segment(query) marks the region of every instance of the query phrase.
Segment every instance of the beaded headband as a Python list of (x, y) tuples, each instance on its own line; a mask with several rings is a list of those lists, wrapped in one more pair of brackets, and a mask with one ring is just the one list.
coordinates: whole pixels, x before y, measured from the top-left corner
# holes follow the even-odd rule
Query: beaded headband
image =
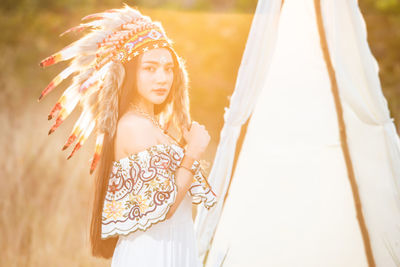
[[(145, 25), (145, 29), (140, 29), (140, 31), (132, 31), (118, 39), (112, 39), (112, 37), (104, 39), (101, 43), (98, 44), (99, 49), (109, 46), (111, 44), (113, 46), (112, 57), (111, 55), (113, 61), (118, 61), (122, 63), (129, 61), (134, 57), (138, 56), (140, 53), (145, 52), (151, 49), (167, 47), (172, 50), (171, 41), (167, 38), (165, 34), (159, 26), (154, 23), (150, 23)], [(96, 54), (96, 69), (98, 69), (106, 63), (108, 59), (106, 54), (102, 54), (98, 53), (100, 54)], [(129, 24), (120, 25), (122, 29), (126, 29)]]

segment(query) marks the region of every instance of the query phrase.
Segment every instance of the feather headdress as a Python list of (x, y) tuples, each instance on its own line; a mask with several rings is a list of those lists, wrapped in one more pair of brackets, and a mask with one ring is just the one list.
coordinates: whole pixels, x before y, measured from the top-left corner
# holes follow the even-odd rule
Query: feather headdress
[[(68, 159), (81, 147), (95, 128), (97, 133), (95, 150), (90, 169), (90, 174), (92, 174), (99, 160), (105, 132), (113, 138), (118, 118), (118, 96), (125, 77), (125, 70), (122, 64), (150, 49), (165, 47), (169, 48), (177, 59), (178, 57), (172, 48), (172, 42), (167, 37), (160, 23), (151, 21), (150, 17), (142, 15), (138, 10), (132, 8), (125, 4), (124, 8), (108, 10), (102, 13), (98, 13), (86, 16), (81, 20), (90, 22), (83, 23), (66, 31), (60, 35), (70, 32), (91, 29), (89, 33), (60, 51), (41, 61), (40, 66), (46, 67), (61, 61), (72, 60), (67, 68), (54, 78), (42, 92), (38, 100), (39, 101), (69, 76), (75, 74), (71, 84), (65, 91), (54, 106), (48, 116), (49, 121), (57, 114), (56, 121), (50, 130), (49, 134), (55, 131), (79, 103), (82, 108), (82, 112), (74, 126), (72, 132), (64, 146), (63, 151), (77, 139), (77, 142)], [(185, 91), (181, 97), (183, 102), (187, 102), (187, 94)]]

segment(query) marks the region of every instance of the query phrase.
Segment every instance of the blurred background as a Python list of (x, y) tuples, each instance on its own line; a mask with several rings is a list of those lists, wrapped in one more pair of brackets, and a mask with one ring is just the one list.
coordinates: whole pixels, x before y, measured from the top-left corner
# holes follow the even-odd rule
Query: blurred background
[[(66, 81), (38, 103), (37, 98), (53, 77), (63, 69), (67, 63), (61, 63), (43, 70), (37, 65), (41, 60), (64, 47), (81, 36), (80, 34), (58, 35), (67, 29), (78, 24), (83, 16), (110, 8), (121, 8), (123, 2), (137, 7), (145, 14), (162, 22), (167, 33), (174, 42), (178, 54), (185, 59), (190, 79), (190, 96), (192, 117), (207, 127), (212, 140), (204, 158), (211, 164), (219, 141), (219, 133), (223, 125), (224, 107), (229, 106), (229, 99), (234, 89), (236, 77), (257, 1), (251, 0), (81, 0), (0, 0), (0, 121), (1, 133), (0, 144), (3, 152), (0, 171), (1, 178), (0, 197), (0, 266), (109, 266), (110, 261), (91, 257), (89, 247), (89, 228), (94, 176), (89, 176), (89, 163), (94, 150), (94, 136), (90, 137), (85, 144), (69, 161), (65, 159), (72, 150), (61, 151), (78, 115), (78, 107), (50, 137), (47, 133), (54, 121), (47, 121), (47, 115), (70, 81)], [(380, 66), (380, 76), (383, 90), (399, 133), (400, 107), (400, 0), (358, 0), (367, 25), (369, 45)]]

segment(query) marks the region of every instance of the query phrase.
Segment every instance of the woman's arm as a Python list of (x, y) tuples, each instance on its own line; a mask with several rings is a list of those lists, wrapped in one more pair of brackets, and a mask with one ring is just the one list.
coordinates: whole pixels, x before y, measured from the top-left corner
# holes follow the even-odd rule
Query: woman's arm
[[(210, 140), (210, 137), (204, 126), (197, 123), (194, 120), (189, 131), (185, 129), (183, 133), (184, 137), (187, 142), (187, 149), (184, 155), (194, 160), (199, 160), (202, 154), (206, 148)], [(175, 176), (175, 180), (178, 190), (175, 202), (171, 207), (167, 214), (166, 218), (168, 219), (172, 216), (183, 199), (185, 195), (189, 189), (193, 181), (193, 175), (190, 171), (183, 167), (179, 167), (176, 171)]]
[(171, 218), (180, 204), (191, 185), (192, 184), (193, 174), (188, 170), (184, 168), (180, 167), (178, 167), (175, 173), (175, 178), (177, 189), (177, 193), (176, 198), (174, 203), (170, 208), (166, 216), (166, 220), (167, 219)]

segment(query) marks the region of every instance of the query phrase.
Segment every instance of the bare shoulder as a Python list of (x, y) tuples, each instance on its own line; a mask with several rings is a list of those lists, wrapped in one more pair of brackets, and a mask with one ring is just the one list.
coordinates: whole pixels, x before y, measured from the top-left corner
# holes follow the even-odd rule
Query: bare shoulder
[(115, 141), (115, 158), (117, 159), (122, 158), (130, 154), (134, 154), (144, 150), (149, 147), (157, 144), (156, 133), (155, 135), (154, 127), (151, 121), (139, 115), (134, 114), (130, 113), (126, 113), (118, 121), (116, 134)]

